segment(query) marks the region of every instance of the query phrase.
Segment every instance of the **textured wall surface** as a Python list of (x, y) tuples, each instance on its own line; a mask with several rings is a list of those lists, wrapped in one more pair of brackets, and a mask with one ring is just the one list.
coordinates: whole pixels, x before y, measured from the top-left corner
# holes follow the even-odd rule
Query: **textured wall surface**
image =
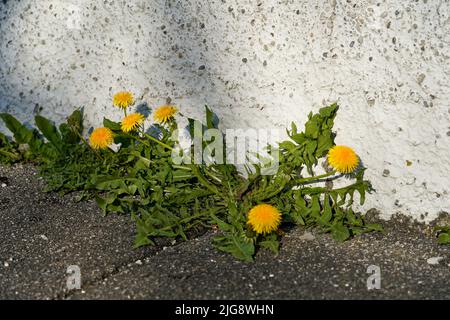
[(207, 0), (79, 0), (1, 0), (0, 5), (0, 110), (10, 112), (29, 122), (37, 111), (57, 121), (65, 118), (74, 106), (84, 106), (90, 125), (98, 125), (104, 115), (112, 116), (111, 99), (113, 92), (124, 89), (130, 90), (151, 106), (159, 105), (168, 99), (180, 106), (183, 111), (197, 117), (202, 115), (204, 103), (212, 106), (226, 128), (265, 127), (283, 128), (292, 121), (304, 122), (308, 113), (331, 101), (338, 101), (341, 107), (336, 123), (337, 143), (354, 146), (368, 168), (367, 174), (378, 192), (368, 197), (365, 208), (379, 208), (386, 218), (398, 212), (426, 221), (435, 218), (440, 211), (450, 211), (450, 58), (450, 2), (445, 0), (386, 1), (324, 0)]

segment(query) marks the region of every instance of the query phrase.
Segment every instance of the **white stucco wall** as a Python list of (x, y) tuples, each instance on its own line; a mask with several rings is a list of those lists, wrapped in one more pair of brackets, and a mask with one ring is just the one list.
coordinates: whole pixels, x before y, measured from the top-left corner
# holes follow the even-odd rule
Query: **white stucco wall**
[(201, 117), (204, 103), (210, 105), (221, 118), (224, 127), (285, 127), (292, 121), (303, 124), (309, 111), (336, 100), (342, 105), (336, 123), (337, 143), (354, 146), (368, 168), (367, 174), (378, 192), (368, 197), (365, 208), (379, 208), (386, 218), (398, 212), (426, 221), (435, 218), (440, 211), (450, 211), (450, 81), (450, 2), (445, 0), (385, 1), (326, 0), (239, 0), (104, 0), (1, 0), (0, 5), (0, 110), (10, 112), (29, 122), (38, 110), (57, 121), (62, 119), (76, 106), (84, 106), (90, 125), (98, 125), (104, 115), (111, 116), (114, 110), (109, 106), (113, 92), (125, 89), (130, 90), (152, 106), (164, 103), (168, 97), (186, 113)]

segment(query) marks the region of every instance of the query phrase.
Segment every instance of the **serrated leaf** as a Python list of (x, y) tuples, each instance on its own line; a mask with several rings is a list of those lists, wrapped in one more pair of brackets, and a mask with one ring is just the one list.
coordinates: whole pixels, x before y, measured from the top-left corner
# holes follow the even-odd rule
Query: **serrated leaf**
[(348, 221), (348, 223), (352, 225), (352, 226), (356, 226), (359, 227), (363, 226), (363, 221), (360, 217), (356, 216), (352, 209), (350, 207), (346, 212), (346, 217)]
[(230, 234), (226, 234), (223, 236), (214, 238), (213, 241), (214, 245), (220, 250), (231, 254), (238, 259), (248, 262), (253, 262), (253, 256), (255, 252), (255, 248), (253, 243), (248, 241), (241, 236), (234, 235)]
[(135, 237), (135, 239), (133, 245), (134, 248), (137, 248), (148, 245), (155, 245), (155, 243), (149, 238), (144, 234), (137, 234)]
[(272, 234), (267, 236), (266, 235), (265, 239), (259, 242), (260, 247), (268, 249), (272, 251), (276, 254), (280, 253), (279, 252), (280, 243), (277, 236), (274, 234)]
[(233, 229), (232, 225), (229, 224), (220, 219), (216, 216), (215, 215), (211, 215), (211, 217), (214, 223), (218, 225), (219, 229), (225, 232), (231, 231)]
[(290, 135), (293, 136), (291, 135), (296, 135), (298, 131), (297, 132), (297, 127), (295, 123), (293, 122), (291, 122), (291, 130)]
[(350, 233), (348, 228), (342, 224), (337, 223), (337, 224), (332, 225), (330, 230), (334, 239), (335, 239), (338, 241), (342, 242), (346, 240), (350, 237)]
[(325, 107), (324, 107), (319, 110), (319, 114), (323, 117), (328, 117), (328, 118), (333, 116), (337, 111), (339, 107), (338, 107), (337, 103), (334, 103), (329, 106)]

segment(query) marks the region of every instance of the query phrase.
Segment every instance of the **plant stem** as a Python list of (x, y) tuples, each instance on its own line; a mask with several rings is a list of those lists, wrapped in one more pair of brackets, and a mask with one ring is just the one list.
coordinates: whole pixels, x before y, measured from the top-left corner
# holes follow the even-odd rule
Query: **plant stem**
[[(146, 138), (148, 138), (153, 141), (166, 148), (171, 150), (173, 149), (172, 147), (145, 133), (144, 134)], [(138, 141), (141, 143), (145, 144), (147, 147), (151, 147), (151, 145), (147, 143), (148, 142), (139, 137), (134, 136), (128, 133), (123, 132), (128, 137)]]
[(170, 146), (164, 143), (150, 135), (146, 134), (148, 133), (143, 133), (145, 137), (153, 141), (170, 150), (172, 150), (174, 149)]
[(328, 173), (316, 176), (315, 176), (299, 179), (291, 182), (296, 185), (299, 184), (303, 184), (306, 182), (308, 182), (318, 180), (334, 175), (336, 172), (337, 171), (333, 171)]
[(213, 193), (220, 195), (222, 195), (221, 194), (218, 189), (205, 178), (200, 171), (197, 165), (190, 165), (191, 168), (194, 175), (198, 178), (199, 182), (203, 184), (207, 189)]
[(205, 169), (205, 173), (209, 176), (215, 180), (220, 183), (222, 183), (222, 181), (208, 170), (207, 169), (206, 167)]
[(354, 183), (340, 188), (330, 190), (325, 188), (320, 187), (310, 188), (309, 193), (307, 189), (301, 189), (303, 194), (313, 194), (324, 193), (339, 192), (345, 190), (349, 188), (354, 187), (362, 183), (361, 181), (358, 181)]
[(190, 171), (191, 171), (193, 170), (189, 167), (177, 165), (172, 165), (173, 168), (185, 170)]
[(332, 189), (331, 191), (341, 191), (346, 189), (352, 187), (356, 186), (364, 182), (365, 181), (358, 181), (353, 184), (349, 185), (347, 185), (347, 186), (336, 189)]
[(151, 145), (144, 140), (139, 137), (131, 135), (132, 134), (124, 133), (127, 137), (132, 138), (134, 140), (136, 140), (145, 145), (149, 147), (151, 147)]

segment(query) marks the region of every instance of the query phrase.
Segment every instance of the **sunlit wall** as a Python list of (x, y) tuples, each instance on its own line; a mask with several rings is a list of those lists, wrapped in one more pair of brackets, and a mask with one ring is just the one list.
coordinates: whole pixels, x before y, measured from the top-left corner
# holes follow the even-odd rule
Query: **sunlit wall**
[(119, 116), (110, 105), (113, 92), (125, 89), (133, 91), (139, 100), (154, 106), (170, 101), (179, 105), (183, 112), (198, 117), (202, 116), (204, 103), (210, 105), (222, 119), (223, 127), (244, 128), (249, 127), (282, 128), (292, 121), (303, 123), (309, 111), (333, 101), (339, 101), (341, 108), (336, 123), (337, 143), (354, 146), (364, 161), (377, 193), (369, 197), (365, 208), (378, 208), (387, 217), (399, 212), (424, 221), (435, 218), (440, 211), (450, 211), (450, 96), (449, 83), (450, 3), (446, 1), (401, 1), (211, 0), (205, 1), (183, 0), (106, 0), (54, 1), (44, 0), (2, 0), (0, 4), (0, 110), (9, 112), (30, 123), (37, 112), (58, 121), (64, 119), (74, 107), (84, 106), (88, 125), (98, 125), (104, 116), (115, 118)]

